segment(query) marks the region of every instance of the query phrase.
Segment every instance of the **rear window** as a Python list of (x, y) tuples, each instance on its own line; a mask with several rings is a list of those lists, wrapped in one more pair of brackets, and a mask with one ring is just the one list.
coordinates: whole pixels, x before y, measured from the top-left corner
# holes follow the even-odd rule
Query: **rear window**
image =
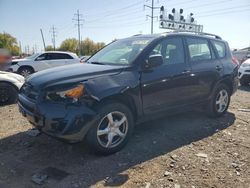
[(213, 44), (216, 50), (219, 57), (221, 58), (225, 57), (226, 53), (226, 47), (224, 43), (222, 42), (216, 41), (212, 41)]
[(206, 39), (192, 38), (187, 38), (187, 42), (190, 58), (191, 62), (192, 61), (209, 60), (212, 59), (211, 50), (210, 52), (208, 41)]

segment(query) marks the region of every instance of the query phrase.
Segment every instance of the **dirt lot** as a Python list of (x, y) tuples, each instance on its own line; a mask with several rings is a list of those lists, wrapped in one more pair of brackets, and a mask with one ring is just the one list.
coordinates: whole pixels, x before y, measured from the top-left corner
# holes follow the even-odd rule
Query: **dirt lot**
[[(32, 127), (19, 113), (16, 105), (0, 107), (0, 188), (21, 188), (44, 187), (56, 188), (85, 187), (145, 187), (149, 188), (160, 187), (188, 188), (208, 187), (219, 188), (223, 187), (228, 188), (250, 188), (250, 112), (243, 112), (238, 110), (241, 108), (246, 108), (250, 109), (250, 88), (239, 88), (238, 92), (233, 96), (229, 111), (224, 117), (217, 119), (211, 119), (206, 117), (203, 113), (197, 112), (191, 112), (161, 119), (142, 124), (136, 127), (134, 135), (125, 149), (113, 155), (104, 157), (91, 154), (83, 143), (80, 144), (70, 145), (51, 138), (45, 135), (33, 136), (28, 135), (27, 132)], [(33, 174), (47, 174), (47, 176), (41, 186), (31, 181)]]

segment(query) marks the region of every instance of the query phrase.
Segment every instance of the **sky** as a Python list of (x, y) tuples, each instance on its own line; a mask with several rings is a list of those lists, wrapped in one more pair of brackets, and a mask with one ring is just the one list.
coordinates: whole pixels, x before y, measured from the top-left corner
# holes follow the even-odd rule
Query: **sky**
[[(146, 34), (150, 33), (150, 18), (146, 19), (146, 14), (151, 14), (151, 10), (143, 5), (151, 5), (151, 0), (0, 0), (0, 33), (6, 32), (16, 37), (18, 42), (20, 42), (23, 50), (29, 46), (29, 50), (35, 49), (38, 53), (44, 48), (40, 31), (42, 28), (46, 45), (52, 45), (52, 36), (51, 29), (53, 25), (56, 29), (56, 47), (58, 47), (62, 41), (68, 38), (78, 38), (78, 31), (76, 25), (76, 21), (73, 20), (78, 9), (82, 15), (81, 30), (81, 38), (84, 39), (88, 37), (96, 42), (103, 42), (108, 43), (114, 39), (128, 37), (139, 33)], [(173, 7), (178, 11), (181, 7), (184, 11), (184, 16), (192, 12), (197, 23), (203, 25), (205, 32), (216, 34), (221, 36), (224, 40), (228, 41), (231, 48), (242, 48), (250, 46), (250, 0), (154, 0), (156, 7), (164, 6), (167, 11), (171, 11)], [(160, 33), (168, 31), (159, 27), (159, 19), (154, 18), (154, 33)], [(154, 9), (154, 16), (159, 16), (159, 9)]]

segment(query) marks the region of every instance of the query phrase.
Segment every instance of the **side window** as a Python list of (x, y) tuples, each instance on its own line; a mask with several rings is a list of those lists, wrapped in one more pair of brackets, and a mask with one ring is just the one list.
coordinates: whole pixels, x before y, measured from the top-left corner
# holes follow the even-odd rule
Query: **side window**
[(47, 60), (47, 54), (45, 53), (43, 54), (42, 54), (35, 59), (35, 61), (40, 61)]
[(154, 55), (158, 54), (162, 55), (164, 62), (163, 66), (164, 65), (173, 64), (185, 63), (184, 52), (182, 41), (182, 39), (180, 38), (174, 38), (170, 39), (166, 39), (164, 40), (155, 47), (150, 54), (150, 55)]
[(209, 60), (212, 59), (211, 50), (210, 52), (208, 41), (206, 39), (192, 38), (187, 38), (187, 42), (190, 58), (191, 62), (192, 61)]
[(61, 54), (62, 59), (73, 59), (73, 57), (68, 54)]
[(70, 55), (61, 53), (55, 53), (53, 54), (54, 58), (55, 59), (73, 59)]
[(48, 53), (48, 60), (52, 60), (67, 59), (73, 59), (70, 55), (61, 53)]
[(219, 57), (220, 58), (221, 58), (225, 57), (226, 53), (226, 48), (224, 43), (222, 42), (216, 41), (212, 41), (213, 44), (216, 50)]

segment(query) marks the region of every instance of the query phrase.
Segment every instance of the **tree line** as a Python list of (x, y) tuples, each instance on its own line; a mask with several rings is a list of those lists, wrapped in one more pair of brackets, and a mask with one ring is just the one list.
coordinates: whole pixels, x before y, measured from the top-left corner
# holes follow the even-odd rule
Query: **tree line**
[[(8, 50), (11, 54), (11, 55), (18, 56), (16, 55), (21, 55), (21, 50), (19, 46), (18, 47), (17, 39), (11, 35), (7, 33), (0, 33), (0, 48), (3, 48)], [(86, 38), (86, 39), (80, 42), (80, 54), (83, 55), (91, 55), (93, 54), (105, 46), (105, 43), (101, 42), (95, 42), (92, 40), (88, 38)], [(70, 39), (65, 39), (60, 45), (59, 47), (54, 50), (63, 51), (69, 51), (75, 53), (79, 55), (79, 47), (78, 40), (74, 38), (68, 38)], [(54, 49), (51, 45), (47, 45), (45, 49), (47, 51), (53, 51)]]
[(7, 49), (10, 53), (12, 55), (20, 55), (20, 49), (17, 42), (17, 39), (9, 34), (4, 32), (5, 33), (0, 33), (0, 48), (2, 48)]
[[(86, 38), (86, 39), (80, 42), (80, 54), (83, 55), (91, 55), (93, 54), (105, 46), (105, 43), (101, 42), (95, 42), (92, 40), (88, 38)], [(68, 38), (70, 39), (65, 39), (57, 49), (56, 47), (56, 50), (61, 51), (68, 51), (73, 52), (79, 55), (79, 43), (77, 39), (73, 38)], [(55, 49), (50, 45), (46, 47), (46, 51), (52, 51)]]

